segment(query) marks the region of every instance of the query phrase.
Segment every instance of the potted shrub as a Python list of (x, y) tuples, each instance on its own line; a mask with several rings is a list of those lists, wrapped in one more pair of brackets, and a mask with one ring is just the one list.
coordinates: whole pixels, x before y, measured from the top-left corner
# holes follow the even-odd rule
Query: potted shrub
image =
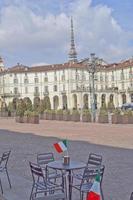
[(121, 110), (117, 109), (116, 108), (113, 112), (112, 119), (112, 124), (117, 124), (122, 123), (122, 119)]
[(44, 100), (41, 100), (40, 102), (39, 109), (39, 113), (40, 119), (44, 119), (44, 111), (45, 109), (44, 104)]
[(49, 118), (49, 110), (45, 110), (43, 116), (44, 120), (48, 120)]
[(48, 120), (55, 120), (55, 114), (56, 116), (55, 111), (55, 110), (48, 110)]
[(56, 120), (63, 120), (63, 111), (64, 110), (60, 109), (56, 111)]
[(68, 110), (63, 110), (63, 120), (66, 121), (70, 121), (71, 119), (70, 111)]
[(107, 110), (103, 109), (100, 109), (99, 117), (98, 118), (98, 122), (101, 123), (108, 123), (108, 114)]
[(24, 115), (25, 109), (26, 111), (26, 106), (23, 100), (21, 98), (18, 102), (17, 106), (16, 115), (17, 115), (16, 118), (16, 122), (23, 123), (24, 121), (23, 122)]
[(14, 109), (13, 102), (9, 102), (8, 107), (8, 117), (15, 117), (15, 110)]
[(30, 123), (35, 124), (39, 124), (39, 116), (38, 112), (34, 111), (32, 111), (31, 113), (30, 111), (29, 122)]
[(86, 110), (83, 110), (82, 119), (83, 122), (91, 122), (91, 115), (89, 110), (88, 109), (84, 109)]
[(133, 112), (130, 110), (129, 109), (127, 115), (128, 113), (128, 122), (129, 124), (133, 124)]
[(115, 107), (113, 102), (109, 101), (108, 104), (108, 111), (112, 113), (114, 111)]
[(80, 121), (80, 114), (78, 110), (73, 110), (71, 116), (71, 121), (75, 121), (76, 122)]
[(25, 124), (26, 123), (29, 123), (30, 119), (31, 114), (32, 116), (31, 112), (33, 111), (28, 110), (26, 111), (25, 111), (23, 120)]

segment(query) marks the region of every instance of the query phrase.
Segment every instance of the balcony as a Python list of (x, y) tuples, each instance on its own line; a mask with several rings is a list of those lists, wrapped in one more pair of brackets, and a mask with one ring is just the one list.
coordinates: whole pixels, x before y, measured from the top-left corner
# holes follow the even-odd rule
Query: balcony
[(66, 95), (66, 90), (62, 90), (61, 93), (62, 95)]
[(50, 94), (48, 93), (50, 92), (47, 91), (43, 92), (44, 97), (45, 96), (48, 96)]
[(119, 93), (126, 93), (126, 89), (121, 89), (120, 88)]
[(2, 96), (1, 97), (5, 98), (16, 97), (20, 97), (20, 93), (4, 93), (0, 95)]
[(79, 93), (84, 92), (90, 92), (90, 88), (88, 87), (77, 87), (76, 89), (71, 91), (73, 93), (74, 93), (77, 92), (75, 93), (81, 92)]
[(34, 92), (34, 96), (37, 97), (41, 96), (40, 95), (40, 93), (38, 92)]
[(127, 91), (130, 93), (133, 93), (133, 87), (129, 88), (128, 89)]

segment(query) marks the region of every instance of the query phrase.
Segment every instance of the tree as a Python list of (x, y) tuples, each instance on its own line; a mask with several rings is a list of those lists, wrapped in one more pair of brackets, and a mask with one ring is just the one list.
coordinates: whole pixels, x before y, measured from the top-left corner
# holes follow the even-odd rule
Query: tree
[(34, 106), (34, 111), (38, 111), (37, 112), (39, 111), (40, 103), (40, 98), (39, 97), (35, 97), (34, 99), (34, 103), (33, 108)]
[(32, 102), (29, 97), (25, 97), (24, 100), (24, 101), (26, 105), (26, 110), (32, 111)]
[(44, 99), (44, 110), (51, 110), (51, 106), (50, 99), (47, 95)]
[(23, 117), (24, 115), (25, 110), (26, 112), (26, 105), (23, 99), (19, 99), (21, 100), (18, 100), (17, 105), (17, 111), (16, 109), (17, 116)]

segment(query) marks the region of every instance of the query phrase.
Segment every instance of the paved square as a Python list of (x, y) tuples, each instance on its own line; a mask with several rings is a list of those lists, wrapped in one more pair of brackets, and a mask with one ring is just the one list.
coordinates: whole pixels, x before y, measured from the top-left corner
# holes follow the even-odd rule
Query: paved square
[[(101, 124), (79, 123), (70, 122), (48, 121), (41, 121), (39, 125), (23, 124), (16, 124), (14, 119), (0, 119), (0, 154), (5, 151), (11, 149), (12, 151), (11, 157), (9, 161), (9, 171), (11, 178), (13, 188), (10, 190), (6, 181), (8, 181), (2, 176), (2, 180), (4, 191), (4, 195), (7, 200), (28, 200), (31, 189), (32, 181), (28, 162), (31, 161), (36, 162), (36, 157), (37, 153), (42, 152), (47, 152), (51, 151), (54, 152), (56, 158), (62, 158), (62, 153), (61, 155), (56, 153), (53, 147), (53, 143), (57, 142), (61, 138), (67, 138), (69, 141), (69, 153), (72, 159), (86, 162), (90, 152), (94, 152), (103, 156), (103, 162), (105, 165), (105, 171), (103, 183), (103, 188), (105, 199), (114, 200), (128, 200), (131, 192), (133, 191), (133, 125), (119, 125)], [(73, 200), (78, 200), (79, 198), (78, 193), (73, 192)]]

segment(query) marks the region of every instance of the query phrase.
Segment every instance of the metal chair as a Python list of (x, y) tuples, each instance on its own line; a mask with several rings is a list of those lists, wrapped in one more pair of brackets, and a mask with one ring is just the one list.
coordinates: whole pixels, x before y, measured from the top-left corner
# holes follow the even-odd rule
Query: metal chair
[[(11, 184), (9, 176), (7, 167), (9, 158), (11, 151), (8, 151), (3, 153), (1, 158), (0, 161), (0, 173), (4, 173), (5, 172), (7, 176), (8, 182), (11, 189)], [(1, 179), (0, 180), (0, 185), (2, 193), (3, 195), (3, 189)]]
[[(91, 153), (90, 152), (88, 159), (88, 160), (86, 164), (86, 166), (93, 167), (97, 167), (101, 165), (102, 163), (102, 156), (97, 154)], [(78, 178), (76, 179), (82, 180), (83, 174), (79, 172), (80, 173), (75, 173), (75, 171), (73, 171), (73, 177)]]
[(62, 188), (58, 185), (51, 182), (46, 179), (46, 177), (45, 177), (41, 167), (38, 165), (34, 163), (30, 163), (32, 162), (28, 163), (30, 164), (30, 167), (33, 180), (32, 188), (30, 198), (30, 200), (33, 199), (33, 194), (35, 190), (34, 198), (35, 197), (36, 197), (37, 192), (41, 192), (45, 194), (46, 196), (48, 192), (51, 194), (53, 194), (55, 190), (63, 189), (62, 190), (64, 189)]
[(130, 200), (133, 200), (133, 193), (132, 191), (130, 198)]
[(46, 176), (48, 180), (52, 180), (53, 179), (55, 183), (57, 178), (62, 178), (63, 174), (58, 171), (54, 169), (49, 169), (47, 166), (47, 165), (49, 162), (53, 162), (55, 160), (54, 157), (53, 153), (49, 152), (50, 153), (39, 153), (37, 156), (37, 162), (38, 164), (42, 169), (45, 174), (45, 176)]
[[(92, 167), (86, 166), (86, 167), (83, 174), (82, 179), (80, 180), (74, 177), (72, 183), (71, 182), (71, 187), (79, 191), (80, 193), (80, 200), (83, 200), (83, 197), (85, 193), (87, 194), (90, 190), (97, 175), (100, 175), (100, 187), (102, 200), (104, 200), (104, 198), (102, 188), (102, 183), (104, 171), (105, 166), (104, 168), (104, 166)], [(76, 179), (76, 184), (75, 182)]]

